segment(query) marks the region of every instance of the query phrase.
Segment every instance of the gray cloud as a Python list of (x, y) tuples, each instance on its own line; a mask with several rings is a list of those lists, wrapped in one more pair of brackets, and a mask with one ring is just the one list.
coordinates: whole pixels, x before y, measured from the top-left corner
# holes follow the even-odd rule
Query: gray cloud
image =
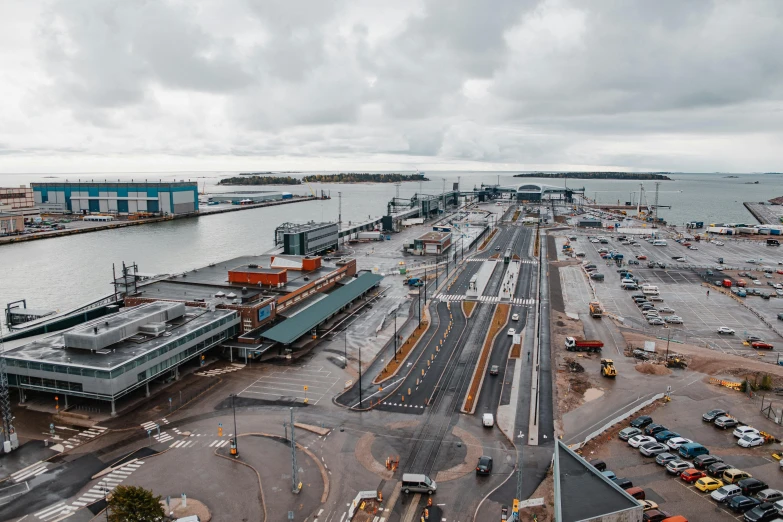
[(121, 1), (55, 0), (39, 5), (12, 1), (0, 6), (0, 106), (5, 124), (0, 130), (3, 157), (17, 168), (34, 167), (45, 153), (85, 160), (116, 157), (146, 165), (145, 155), (177, 158), (168, 164), (192, 165), (186, 158), (210, 158), (211, 164), (257, 159), (270, 167), (316, 169), (325, 161), (378, 165), (378, 169), (428, 165), (486, 168), (527, 168), (584, 166), (674, 170), (779, 169), (775, 159), (783, 136), (779, 118), (783, 104), (783, 3), (776, 0), (689, 2), (670, 0), (654, 2), (547, 0), (500, 0), (490, 3), (467, 0), (336, 1), (230, 0), (193, 3), (176, 0)]

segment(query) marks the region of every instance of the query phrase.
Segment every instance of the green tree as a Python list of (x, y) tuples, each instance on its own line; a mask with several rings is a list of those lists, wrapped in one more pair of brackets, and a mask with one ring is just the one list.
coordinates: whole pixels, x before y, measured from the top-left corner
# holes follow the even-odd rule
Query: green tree
[(772, 378), (769, 374), (765, 374), (762, 378), (762, 379), (761, 383), (759, 387), (761, 390), (765, 390), (767, 391), (772, 389), (772, 387), (773, 383)]
[(155, 496), (152, 491), (140, 487), (132, 486), (124, 486), (120, 485), (113, 492), (109, 501), (109, 518), (110, 522), (157, 522), (162, 521), (165, 515), (161, 502), (161, 496)]

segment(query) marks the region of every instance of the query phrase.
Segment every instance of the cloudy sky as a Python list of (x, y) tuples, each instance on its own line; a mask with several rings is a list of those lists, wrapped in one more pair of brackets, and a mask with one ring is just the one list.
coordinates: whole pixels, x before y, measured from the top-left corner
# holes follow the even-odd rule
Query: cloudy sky
[(783, 1), (501, 0), (486, 1), (288, 0), (3, 0), (0, 11), (0, 172), (53, 172), (210, 170), (455, 169), (510, 170), (599, 168), (704, 172), (781, 170), (783, 138)]

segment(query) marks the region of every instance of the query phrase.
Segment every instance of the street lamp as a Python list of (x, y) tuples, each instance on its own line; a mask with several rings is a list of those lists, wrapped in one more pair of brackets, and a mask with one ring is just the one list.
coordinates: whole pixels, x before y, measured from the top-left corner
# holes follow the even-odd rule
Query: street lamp
[(397, 353), (398, 347), (397, 342), (398, 340), (397, 335), (398, 337), (397, 331), (396, 310), (395, 308), (394, 315), (394, 357), (395, 363), (397, 360)]
[(236, 419), (235, 402), (236, 394), (231, 394), (233, 415), (234, 425), (233, 442), (230, 451), (231, 455), (232, 453), (238, 459), (238, 436)]
[(360, 397), (359, 405), (360, 409), (363, 401), (362, 394), (362, 373), (361, 350), (361, 346), (360, 344), (358, 352), (358, 356), (359, 366), (358, 365), (359, 375), (358, 377), (359, 381), (359, 399)]
[(109, 508), (108, 501), (107, 497), (109, 489), (108, 488), (108, 483), (102, 480), (99, 484), (101, 485), (103, 491), (105, 507), (106, 519), (107, 522), (109, 521)]

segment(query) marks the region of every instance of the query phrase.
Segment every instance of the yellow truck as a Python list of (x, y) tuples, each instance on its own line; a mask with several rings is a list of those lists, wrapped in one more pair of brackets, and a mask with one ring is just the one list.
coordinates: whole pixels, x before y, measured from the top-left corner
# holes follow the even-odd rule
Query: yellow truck
[(617, 371), (615, 367), (612, 359), (601, 359), (601, 374), (603, 377), (614, 378), (617, 376)]

